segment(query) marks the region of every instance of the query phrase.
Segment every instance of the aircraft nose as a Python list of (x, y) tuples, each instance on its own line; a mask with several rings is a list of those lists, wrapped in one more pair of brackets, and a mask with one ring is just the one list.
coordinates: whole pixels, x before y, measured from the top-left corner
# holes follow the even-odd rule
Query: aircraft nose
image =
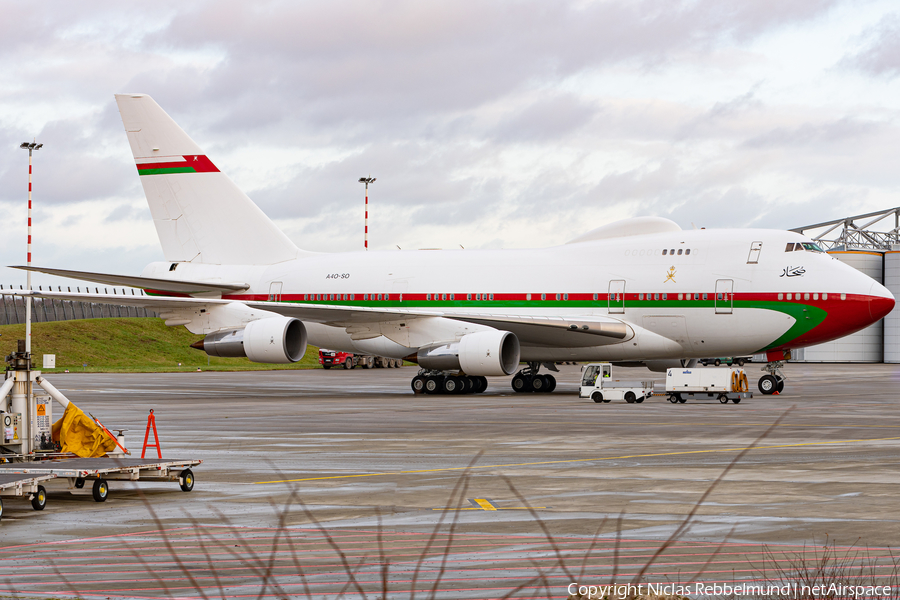
[(869, 309), (870, 315), (874, 322), (880, 320), (892, 311), (895, 305), (895, 300), (893, 294), (886, 288), (877, 282), (872, 284), (869, 293)]

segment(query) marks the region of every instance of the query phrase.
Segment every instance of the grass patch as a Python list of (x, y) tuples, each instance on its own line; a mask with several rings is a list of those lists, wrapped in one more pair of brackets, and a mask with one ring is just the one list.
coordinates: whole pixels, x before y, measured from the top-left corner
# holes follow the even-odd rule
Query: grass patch
[[(182, 326), (168, 328), (159, 318), (106, 318), (36, 323), (32, 323), (32, 352), (36, 369), (42, 369), (42, 354), (56, 354), (56, 369), (46, 369), (48, 373), (68, 371), (73, 372), (170, 372), (205, 370), (221, 371), (301, 369), (318, 368), (318, 348), (309, 345), (304, 357), (297, 363), (287, 365), (255, 364), (244, 358), (228, 358), (210, 357), (203, 352), (188, 347), (203, 336), (191, 333)], [(17, 341), (25, 336), (25, 324), (0, 326), (0, 350), (5, 355), (16, 350)]]

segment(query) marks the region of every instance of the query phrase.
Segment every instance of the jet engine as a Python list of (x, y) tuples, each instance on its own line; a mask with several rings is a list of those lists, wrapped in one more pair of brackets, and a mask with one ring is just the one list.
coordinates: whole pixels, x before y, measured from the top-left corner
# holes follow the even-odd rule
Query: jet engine
[(418, 364), (424, 368), (445, 371), (461, 370), (468, 375), (479, 376), (499, 376), (512, 374), (518, 366), (520, 357), (520, 347), (517, 337), (511, 332), (494, 330), (473, 333), (465, 335), (457, 342), (441, 343), (419, 348), (416, 356)]
[(226, 357), (245, 357), (254, 362), (280, 364), (297, 362), (305, 355), (307, 344), (307, 331), (302, 322), (294, 318), (284, 317), (270, 317), (250, 322), (243, 328), (222, 331), (210, 334), (190, 346), (204, 351), (211, 356)]

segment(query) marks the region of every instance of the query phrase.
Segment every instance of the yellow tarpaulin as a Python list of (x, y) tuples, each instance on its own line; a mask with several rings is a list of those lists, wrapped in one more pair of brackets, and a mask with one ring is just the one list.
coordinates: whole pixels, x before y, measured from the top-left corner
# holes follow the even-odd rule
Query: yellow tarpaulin
[(71, 452), (82, 458), (102, 457), (117, 447), (114, 441), (86, 415), (76, 406), (71, 401), (66, 408), (63, 417), (54, 423), (52, 429), (52, 440), (60, 443), (62, 452)]

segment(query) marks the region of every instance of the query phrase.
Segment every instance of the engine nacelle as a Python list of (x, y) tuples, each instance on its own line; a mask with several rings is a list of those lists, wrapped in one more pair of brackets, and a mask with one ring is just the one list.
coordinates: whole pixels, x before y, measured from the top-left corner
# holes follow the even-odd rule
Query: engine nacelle
[(244, 328), (217, 332), (206, 336), (203, 340), (192, 345), (212, 356), (225, 357), (245, 357), (254, 362), (276, 364), (284, 364), (297, 362), (305, 355), (307, 344), (307, 332), (302, 322), (294, 318), (284, 317), (271, 317), (249, 322)]
[(520, 346), (517, 338), (513, 333), (505, 331), (483, 331), (463, 336), (459, 341), (422, 347), (417, 351), (417, 363), (424, 368), (444, 371), (461, 370), (469, 375), (495, 376), (510, 375), (517, 369), (520, 357)]

